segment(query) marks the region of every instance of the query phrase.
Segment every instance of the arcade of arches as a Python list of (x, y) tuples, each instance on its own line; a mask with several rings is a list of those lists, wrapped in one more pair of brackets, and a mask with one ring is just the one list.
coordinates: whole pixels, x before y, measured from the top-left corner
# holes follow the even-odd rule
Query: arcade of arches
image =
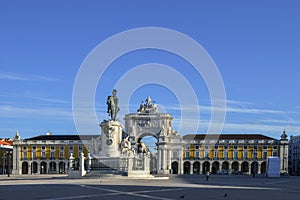
[[(266, 161), (260, 161), (262, 162), (254, 161), (249, 161), (251, 162), (245, 161), (184, 161), (182, 165), (183, 165), (182, 170), (183, 168), (183, 174), (204, 174), (208, 171), (209, 171), (213, 174), (223, 173), (228, 174), (226, 173), (235, 174), (239, 173), (246, 174), (265, 174), (266, 172)], [(171, 165), (172, 169), (172, 174), (180, 174), (179, 167), (179, 162), (177, 161), (173, 161)]]
[(40, 161), (42, 162), (36, 161), (31, 161), (33, 162), (27, 161), (23, 161), (22, 164), (21, 168), (22, 174), (63, 174), (67, 173), (68, 165), (68, 161)]

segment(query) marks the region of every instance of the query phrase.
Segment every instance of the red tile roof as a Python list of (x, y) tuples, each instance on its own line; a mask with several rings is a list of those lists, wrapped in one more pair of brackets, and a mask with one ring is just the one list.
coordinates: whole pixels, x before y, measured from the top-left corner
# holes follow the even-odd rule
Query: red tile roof
[(0, 145), (4, 145), (11, 146), (13, 141), (6, 141), (0, 140)]

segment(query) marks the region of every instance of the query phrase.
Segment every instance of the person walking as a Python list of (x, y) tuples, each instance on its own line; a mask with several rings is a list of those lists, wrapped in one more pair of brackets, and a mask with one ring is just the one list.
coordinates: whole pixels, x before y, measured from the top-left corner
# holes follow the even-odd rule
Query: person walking
[(210, 180), (209, 179), (210, 173), (208, 170), (206, 173), (206, 181)]

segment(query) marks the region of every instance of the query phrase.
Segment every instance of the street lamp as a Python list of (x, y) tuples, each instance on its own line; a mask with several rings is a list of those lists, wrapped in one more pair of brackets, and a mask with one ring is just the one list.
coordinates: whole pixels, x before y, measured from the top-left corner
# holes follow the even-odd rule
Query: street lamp
[(10, 170), (11, 166), (9, 165), (11, 165), (11, 161), (9, 160), (11, 160), (11, 156), (12, 152), (9, 150), (6, 151), (7, 159), (7, 165), (8, 163), (7, 172), (9, 178), (10, 176)]
[(6, 173), (5, 170), (6, 172), (5, 168), (6, 170), (5, 159), (6, 159), (5, 156), (5, 151), (6, 150), (2, 149), (2, 173), (5, 174)]

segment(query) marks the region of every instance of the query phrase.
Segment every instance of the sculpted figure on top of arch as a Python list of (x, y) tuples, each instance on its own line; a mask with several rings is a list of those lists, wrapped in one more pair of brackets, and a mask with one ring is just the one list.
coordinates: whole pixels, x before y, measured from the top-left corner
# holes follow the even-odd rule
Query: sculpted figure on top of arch
[(158, 109), (157, 104), (154, 103), (150, 97), (149, 95), (145, 101), (145, 104), (142, 100), (142, 104), (141, 102), (139, 109), (137, 111), (138, 113), (142, 113), (153, 114), (158, 113)]

